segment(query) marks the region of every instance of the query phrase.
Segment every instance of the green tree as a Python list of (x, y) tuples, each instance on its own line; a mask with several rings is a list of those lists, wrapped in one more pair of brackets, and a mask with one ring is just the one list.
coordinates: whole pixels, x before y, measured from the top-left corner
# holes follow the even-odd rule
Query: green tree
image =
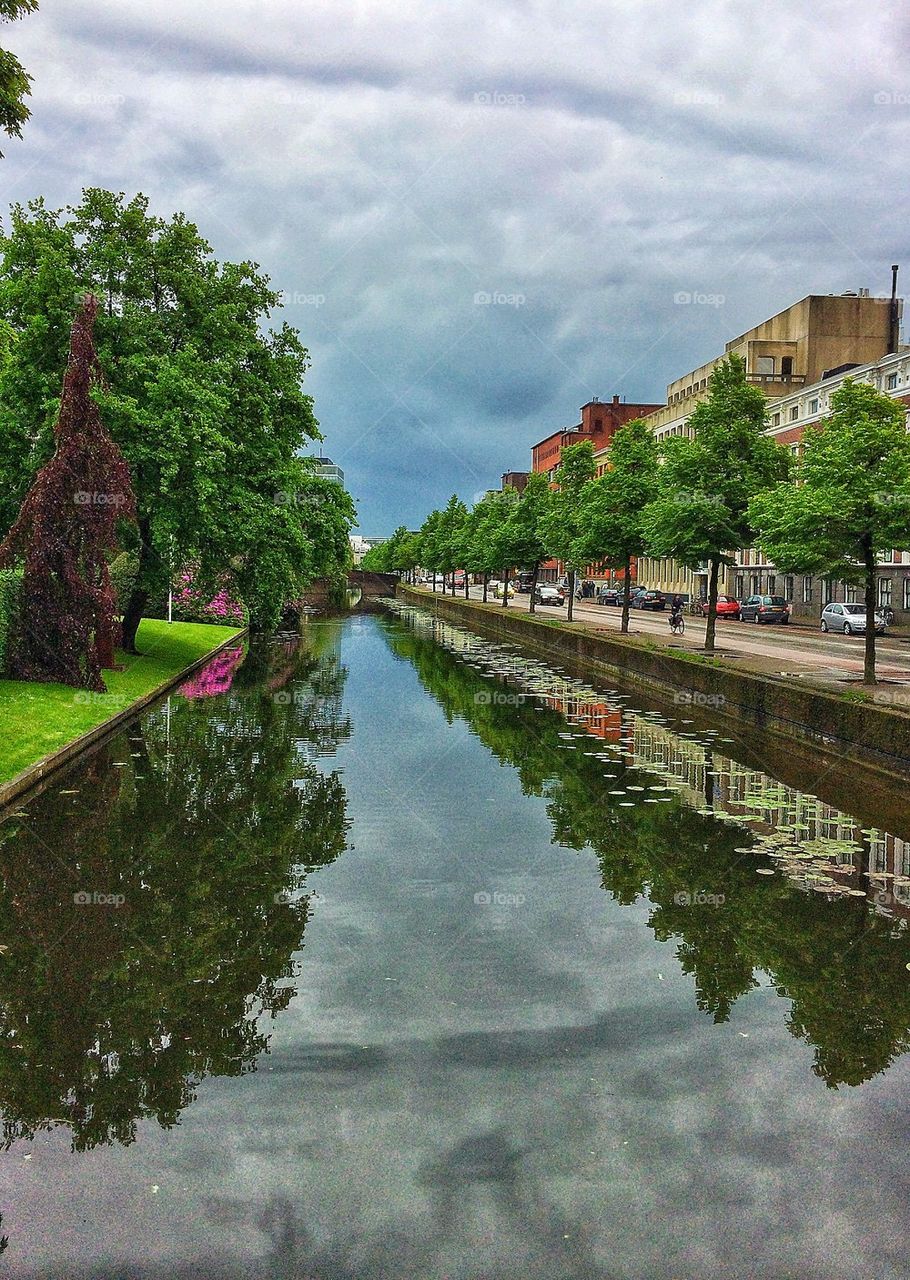
[[(796, 484), (782, 483), (753, 499), (749, 512), (763, 550), (781, 571), (808, 574), (824, 572), (845, 580), (863, 584), (867, 618), (873, 619), (876, 609), (876, 568), (878, 553), (910, 544), (910, 443), (905, 424), (905, 407), (867, 384), (848, 379), (831, 398), (831, 415), (804, 435), (802, 455), (795, 472)], [(865, 627), (864, 682), (876, 683), (876, 638), (874, 626)]]
[(648, 426), (639, 419), (623, 426), (615, 434), (609, 451), (609, 468), (602, 476), (588, 483), (581, 493), (578, 522), (580, 527), (573, 554), (576, 562), (606, 562), (623, 573), (623, 598), (621, 630), (628, 633), (632, 561), (644, 554), (646, 546), (643, 512), (654, 491), (654, 481), (659, 459), (657, 441)]
[(556, 477), (558, 488), (551, 496), (550, 502), (541, 519), (541, 534), (549, 555), (565, 563), (568, 573), (567, 621), (572, 621), (573, 615), (576, 571), (588, 561), (576, 559), (582, 528), (582, 506), (581, 497), (587, 484), (593, 481), (596, 471), (593, 445), (589, 440), (563, 449)]
[(420, 558), (423, 567), (432, 572), (432, 586), (435, 593), (437, 574), (441, 568), (443, 557), (441, 523), (444, 514), (438, 510), (434, 510), (426, 518), (419, 531)]
[(756, 531), (749, 518), (749, 504), (756, 495), (788, 475), (789, 454), (765, 433), (766, 401), (762, 392), (747, 382), (745, 360), (734, 355), (720, 362), (710, 377), (708, 396), (696, 406), (689, 420), (690, 436), (672, 437), (664, 444), (664, 458), (657, 475), (658, 495), (646, 508), (644, 524), (650, 554), (672, 557), (689, 568), (708, 567), (708, 610), (705, 651), (714, 652), (719, 567), (736, 563), (730, 554), (754, 544)]
[(535, 596), (538, 575), (541, 562), (547, 557), (548, 551), (544, 536), (544, 532), (554, 496), (548, 478), (540, 473), (531, 473), (524, 490), (513, 507), (509, 519), (508, 535), (511, 542), (513, 562), (517, 567), (531, 571), (532, 577), (529, 611), (534, 614), (536, 605)]
[(319, 436), (311, 399), (300, 389), (310, 361), (297, 333), (287, 325), (267, 331), (262, 328), (281, 299), (254, 263), (218, 263), (195, 227), (179, 214), (168, 220), (149, 214), (147, 201), (89, 188), (78, 206), (52, 212), (40, 199), (12, 209), (10, 231), (0, 238), (0, 314), (17, 336), (0, 375), (0, 533), (10, 526), (35, 473), (51, 452), (53, 412), (76, 298), (89, 290), (102, 301), (96, 329), (97, 350), (110, 386), (98, 396), (111, 433), (130, 466), (137, 499), (139, 573), (124, 615), (124, 647), (134, 651), (136, 627), (150, 597), (165, 590), (170, 573), (184, 563), (193, 562), (202, 581), (214, 581), (229, 568), (241, 578), (252, 617), (264, 626), (276, 621), (285, 602), (296, 597), (322, 569), (313, 552), (322, 535), (307, 524), (315, 511), (320, 521), (338, 505), (308, 501), (314, 490), (297, 457), (302, 444)]
[[(519, 495), (514, 488), (509, 487), (502, 491), (490, 493), (484, 503), (484, 512), (478, 536), (486, 545), (488, 570), (501, 572), (504, 585), (501, 604), (503, 608), (508, 606), (508, 585), (510, 574), (517, 561), (512, 518), (519, 502)], [(490, 574), (486, 574), (483, 599), (486, 599), (486, 583)]]
[[(22, 126), (29, 117), (30, 113), (24, 99), (30, 95), (31, 78), (16, 57), (9, 51), (0, 48), (0, 128), (10, 137), (21, 137)], [(0, 22), (13, 21), (38, 8), (38, 0), (0, 0)]]
[(436, 533), (436, 550), (438, 566), (445, 576), (450, 577), (452, 595), (455, 594), (454, 571), (462, 566), (461, 557), (462, 553), (461, 538), (463, 528), (468, 516), (467, 507), (454, 493), (441, 513)]

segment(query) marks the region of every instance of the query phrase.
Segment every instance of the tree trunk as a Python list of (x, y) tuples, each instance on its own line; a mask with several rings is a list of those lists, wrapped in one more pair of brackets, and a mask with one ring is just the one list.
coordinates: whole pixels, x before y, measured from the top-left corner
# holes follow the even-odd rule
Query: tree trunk
[(503, 608), (507, 607), (508, 601), (508, 585), (509, 587), (508, 571), (504, 571), (503, 580), (503, 591), (502, 606)]
[(132, 655), (137, 655), (136, 638), (138, 629), (149, 600), (149, 593), (144, 584), (147, 570), (152, 558), (151, 537), (150, 525), (147, 519), (139, 519), (138, 524), (140, 539), (138, 568), (134, 587), (126, 607), (123, 612), (121, 645), (125, 652)]
[(631, 590), (631, 557), (626, 555), (624, 562), (623, 598), (621, 624), (621, 632), (626, 635), (629, 630), (630, 602)]
[(568, 588), (567, 611), (567, 621), (573, 621), (574, 611), (574, 598), (576, 578), (576, 573), (574, 569), (568, 569)]
[(529, 611), (533, 615), (536, 610), (536, 589), (539, 570), (539, 562), (535, 562), (532, 575)]
[(456, 587), (455, 572), (453, 571), (451, 575), (450, 584), (450, 590), (453, 597), (456, 595)]
[(865, 576), (865, 593), (866, 623), (864, 653), (864, 671), (863, 680), (865, 684), (876, 685), (876, 638), (875, 623), (876, 601), (876, 559), (870, 537), (866, 536), (863, 541)]
[(483, 603), (488, 603), (488, 589), (489, 573), (485, 572), (483, 575)]
[(715, 640), (717, 609), (719, 566), (721, 562), (715, 557), (710, 557), (709, 565), (708, 610), (705, 643), (705, 651), (712, 654), (715, 650)]
[(432, 577), (432, 587), (433, 593), (436, 593), (436, 572), (434, 569)]
[(470, 598), (470, 588), (469, 577), (467, 571), (465, 573), (464, 592), (466, 600)]

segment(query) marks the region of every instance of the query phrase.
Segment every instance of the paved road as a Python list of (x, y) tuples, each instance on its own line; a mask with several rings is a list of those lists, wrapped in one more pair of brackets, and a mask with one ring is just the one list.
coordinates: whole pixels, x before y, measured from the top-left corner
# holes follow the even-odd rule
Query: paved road
[[(780, 661), (780, 670), (812, 671), (834, 677), (863, 672), (863, 638), (825, 635), (801, 627), (751, 624), (723, 620), (718, 622), (717, 643), (719, 651), (749, 654)], [(910, 680), (910, 639), (879, 637), (877, 673), (881, 676)], [(620, 630), (621, 609), (576, 601), (574, 612), (576, 620)], [(668, 614), (633, 610), (630, 616), (630, 634), (669, 636)], [(684, 637), (674, 637), (673, 643), (696, 649), (703, 647), (706, 623), (686, 614)], [(519, 594), (509, 599), (509, 607), (529, 611), (529, 595)], [(540, 616), (565, 617), (565, 607), (549, 607), (537, 605)], [(471, 587), (471, 599), (482, 600), (482, 587)]]

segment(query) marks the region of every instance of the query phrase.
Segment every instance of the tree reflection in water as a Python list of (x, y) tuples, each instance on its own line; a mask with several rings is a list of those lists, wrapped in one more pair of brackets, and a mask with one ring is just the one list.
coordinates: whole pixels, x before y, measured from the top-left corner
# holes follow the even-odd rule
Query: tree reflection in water
[[(677, 955), (684, 971), (693, 977), (697, 1005), (719, 1023), (727, 1020), (736, 1001), (759, 983), (757, 974), (765, 972), (791, 1004), (785, 1015), (789, 1030), (813, 1047), (815, 1072), (830, 1087), (859, 1084), (881, 1072), (910, 1047), (910, 937), (901, 922), (871, 911), (865, 896), (829, 901), (820, 895), (802, 892), (783, 876), (756, 876), (755, 859), (741, 854), (744, 830), (696, 811), (676, 791), (673, 802), (628, 806), (628, 797), (610, 793), (657, 781), (623, 752), (609, 767), (620, 776), (605, 780), (603, 762), (581, 751), (564, 751), (565, 717), (526, 700), (490, 698), (491, 681), (438, 645), (421, 621), (406, 617), (386, 623), (385, 635), (394, 652), (412, 662), (424, 687), (439, 702), (449, 720), (461, 719), (500, 760), (516, 767), (525, 794), (545, 797), (556, 843), (578, 850), (590, 848), (600, 861), (603, 887), (625, 906), (645, 896), (653, 907), (648, 921), (657, 939), (678, 939)], [(634, 719), (618, 708), (623, 724)]]
[(164, 1128), (174, 1124), (205, 1076), (248, 1073), (268, 1046), (267, 1022), (286, 1007), (293, 995), (294, 953), (300, 948), (308, 914), (306, 869), (330, 864), (347, 847), (346, 796), (337, 772), (320, 772), (308, 757), (329, 752), (351, 734), (341, 709), (345, 672), (339, 661), (337, 627), (312, 627), (304, 644), (254, 646), (228, 692), (215, 699), (171, 699), (54, 786), (0, 828), (0, 937), (7, 945), (0, 957), (0, 1096), (6, 1145), (62, 1123), (71, 1127), (74, 1150), (135, 1139), (138, 1120), (154, 1116)]

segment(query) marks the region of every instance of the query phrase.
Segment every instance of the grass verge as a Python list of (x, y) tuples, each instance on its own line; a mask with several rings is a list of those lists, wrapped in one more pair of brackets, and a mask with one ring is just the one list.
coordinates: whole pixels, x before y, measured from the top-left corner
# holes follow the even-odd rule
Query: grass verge
[(137, 641), (141, 656), (117, 655), (125, 670), (104, 672), (108, 693), (92, 693), (57, 684), (41, 684), (0, 680), (0, 784), (8, 780), (152, 692), (238, 633), (238, 628), (191, 623), (172, 623), (149, 619), (141, 623)]

